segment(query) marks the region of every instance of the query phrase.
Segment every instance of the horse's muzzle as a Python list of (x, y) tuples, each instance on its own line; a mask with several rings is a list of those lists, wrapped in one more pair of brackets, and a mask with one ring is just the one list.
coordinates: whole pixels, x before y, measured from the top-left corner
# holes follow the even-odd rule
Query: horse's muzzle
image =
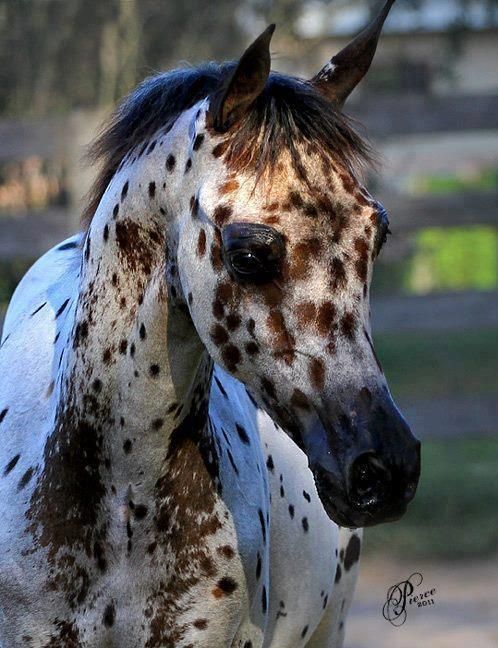
[(389, 397), (372, 409), (367, 417), (348, 418), (344, 426), (345, 416), (339, 417), (343, 424), (327, 425), (321, 424), (305, 436), (305, 445), (319, 496), (329, 517), (340, 525), (352, 528), (370, 526), (399, 519), (403, 516), (416, 491), (420, 474), (420, 442), (414, 437), (405, 421)]

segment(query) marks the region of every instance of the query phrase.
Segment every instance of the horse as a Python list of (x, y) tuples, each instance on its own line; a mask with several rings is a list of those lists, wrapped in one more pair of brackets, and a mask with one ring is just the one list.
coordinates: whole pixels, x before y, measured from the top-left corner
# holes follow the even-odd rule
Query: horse
[(414, 496), (420, 472), (420, 446), (393, 401), (373, 346), (369, 318), (369, 288), (373, 264), (389, 232), (387, 212), (362, 186), (362, 172), (373, 154), (341, 107), (370, 66), (391, 0), (374, 21), (310, 81), (272, 72), (269, 48), (274, 26), (267, 27), (237, 61), (175, 70), (147, 79), (121, 103), (91, 149), (100, 169), (87, 206), (83, 230), (46, 253), (21, 280), (6, 315), (0, 354), (0, 646), (40, 648), (194, 648), (318, 648), (343, 646), (345, 620), (357, 576), (363, 527), (399, 519)]

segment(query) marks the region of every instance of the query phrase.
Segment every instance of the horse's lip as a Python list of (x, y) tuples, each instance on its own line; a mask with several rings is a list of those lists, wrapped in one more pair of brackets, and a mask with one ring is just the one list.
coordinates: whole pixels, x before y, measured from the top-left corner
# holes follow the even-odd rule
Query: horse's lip
[(350, 528), (363, 528), (396, 521), (403, 517), (407, 510), (408, 503), (402, 501), (393, 503), (388, 503), (374, 512), (354, 510), (354, 502), (349, 501), (345, 490), (341, 489), (338, 481), (332, 481), (324, 476), (323, 470), (318, 466), (311, 467), (320, 500), (328, 516), (338, 525)]

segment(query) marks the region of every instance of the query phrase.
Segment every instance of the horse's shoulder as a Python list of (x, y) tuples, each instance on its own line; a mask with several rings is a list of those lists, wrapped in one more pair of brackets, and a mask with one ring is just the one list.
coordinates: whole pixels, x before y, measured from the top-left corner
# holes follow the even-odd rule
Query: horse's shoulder
[[(78, 264), (74, 254), (79, 254), (78, 237), (73, 237), (48, 252), (33, 265), (23, 278), (17, 288), (7, 311), (0, 348), (0, 421), (6, 441), (0, 449), (0, 466), (16, 457), (20, 457), (10, 474), (11, 480), (19, 480), (19, 471), (32, 471), (39, 462), (40, 446), (37, 440), (48, 434), (53, 422), (53, 397), (60, 351), (57, 347), (57, 340), (64, 322), (62, 315), (68, 312), (74, 294)], [(3, 487), (9, 487), (8, 480), (3, 479)]]
[(23, 322), (37, 314), (37, 309), (53, 310), (55, 314), (60, 307), (60, 295), (71, 293), (75, 290), (75, 277), (79, 267), (81, 233), (77, 234), (57, 245), (47, 252), (35, 262), (22, 278), (13, 294), (5, 317), (2, 335), (2, 341), (14, 333)]

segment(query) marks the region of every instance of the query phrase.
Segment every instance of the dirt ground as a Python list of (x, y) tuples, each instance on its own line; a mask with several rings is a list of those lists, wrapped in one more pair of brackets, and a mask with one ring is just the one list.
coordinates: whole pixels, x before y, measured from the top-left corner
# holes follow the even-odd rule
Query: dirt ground
[[(363, 558), (355, 599), (348, 618), (345, 648), (498, 648), (498, 559), (474, 563), (430, 563), (390, 561), (386, 559)], [(406, 622), (399, 627), (394, 627), (383, 618), (382, 611), (388, 588), (409, 577), (414, 571), (423, 574), (423, 582), (414, 593), (436, 589), (433, 606), (420, 608), (408, 604)]]

